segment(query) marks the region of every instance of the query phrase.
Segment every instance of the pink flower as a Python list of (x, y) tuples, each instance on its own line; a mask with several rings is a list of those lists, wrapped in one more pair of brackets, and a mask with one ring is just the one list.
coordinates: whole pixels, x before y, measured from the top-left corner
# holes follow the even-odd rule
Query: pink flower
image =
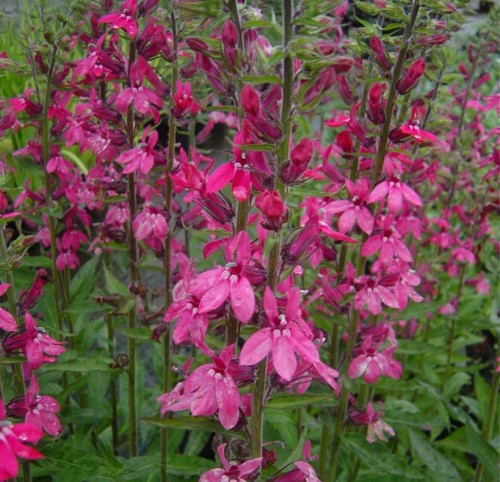
[(220, 422), (224, 428), (229, 430), (237, 424), (239, 418), (240, 394), (231, 373), (235, 369), (230, 366), (234, 355), (234, 344), (224, 349), (219, 356), (212, 356), (212, 363), (203, 365), (195, 369), (184, 381), (177, 384), (172, 391), (159, 397), (157, 401), (162, 404), (161, 411), (162, 415), (168, 411), (177, 411), (190, 409), (192, 416), (210, 416), (218, 412)]
[(356, 292), (354, 302), (355, 309), (361, 309), (366, 305), (371, 314), (377, 315), (381, 313), (382, 303), (393, 308), (399, 308), (398, 302), (394, 294), (385, 286), (385, 282), (378, 277), (363, 275), (354, 280), (354, 285), (357, 291)]
[(298, 289), (289, 289), (285, 314), (279, 315), (277, 301), (270, 287), (266, 287), (263, 299), (263, 304), (267, 319), (266, 326), (250, 336), (243, 346), (240, 357), (240, 365), (255, 365), (271, 353), (273, 365), (277, 373), (286, 381), (291, 381), (295, 373), (297, 366), (296, 353), (309, 362), (316, 363), (320, 361), (317, 348), (311, 340), (312, 336), (309, 326), (301, 319), (300, 296)]
[(153, 206), (146, 206), (142, 211), (138, 213), (133, 221), (132, 225), (137, 241), (145, 240), (146, 244), (159, 252), (163, 248), (168, 230), (168, 225), (166, 220), (160, 209)]
[(419, 207), (422, 206), (422, 202), (418, 194), (411, 188), (400, 180), (400, 178), (396, 176), (391, 176), (390, 178), (378, 184), (371, 193), (368, 199), (369, 204), (377, 202), (388, 196), (388, 206), (390, 211), (394, 213), (400, 210), (403, 205), (403, 199), (414, 205)]
[(35, 449), (24, 443), (37, 443), (41, 438), (43, 433), (40, 428), (27, 423), (14, 424), (5, 419), (5, 408), (2, 400), (0, 399), (0, 482), (6, 481), (17, 476), (19, 468), (19, 464), (16, 457), (18, 457), (29, 460), (35, 460), (43, 458), (43, 455)]
[(374, 224), (374, 218), (366, 206), (369, 190), (369, 185), (368, 180), (364, 178), (359, 178), (354, 185), (349, 179), (345, 179), (345, 186), (352, 200), (337, 200), (329, 203), (323, 208), (330, 213), (341, 214), (338, 221), (338, 227), (340, 232), (344, 234), (349, 233), (356, 223), (357, 223), (362, 231), (369, 235), (372, 232)]
[(250, 241), (247, 231), (241, 231), (234, 238), (225, 244), (226, 266), (207, 271), (198, 276), (192, 283), (192, 293), (200, 298), (199, 309), (199, 314), (208, 313), (220, 307), (229, 298), (234, 313), (241, 322), (248, 323), (253, 315), (255, 308), (255, 297), (253, 289), (248, 277), (250, 274), (249, 267), (251, 251)]
[(25, 311), (31, 309), (38, 302), (41, 297), (43, 293), (43, 289), (46, 284), (49, 280), (49, 276), (47, 272), (43, 269), (39, 269), (36, 274), (34, 282), (27, 288), (22, 290), (19, 294), (17, 305), (21, 311)]
[(210, 470), (201, 475), (199, 482), (243, 482), (247, 480), (253, 480), (262, 463), (262, 458), (252, 459), (241, 463), (240, 461), (228, 461), (225, 455), (225, 450), (226, 444), (222, 444), (217, 449), (218, 455), (223, 467)]
[(25, 313), (25, 328), (21, 330), (6, 336), (3, 341), (3, 347), (8, 355), (19, 349), (26, 354), (27, 360), (28, 368), (32, 370), (36, 370), (44, 363), (52, 363), (56, 361), (56, 357), (65, 352), (62, 342), (59, 342), (47, 335), (44, 329), (38, 326), (32, 315), (28, 312)]
[(184, 86), (179, 80), (177, 83), (177, 88), (176, 92), (174, 96), (174, 102), (175, 106), (173, 110), (173, 114), (178, 118), (182, 117), (187, 114), (190, 110), (193, 104), (193, 96), (190, 84), (189, 82), (186, 82)]
[[(17, 324), (15, 319), (12, 314), (3, 308), (0, 307), (0, 329), (3, 329), (4, 331), (13, 332), (17, 330)], [(0, 296), (4, 295), (10, 287), (10, 284), (4, 283), (0, 283)]]
[(147, 143), (124, 152), (115, 160), (120, 164), (124, 165), (123, 173), (128, 174), (139, 170), (144, 174), (148, 174), (154, 166), (155, 158), (156, 154), (154, 148), (158, 139), (158, 133), (155, 129), (149, 137)]
[(403, 95), (407, 93), (415, 87), (425, 71), (426, 66), (424, 58), (421, 58), (414, 61), (409, 68), (405, 74), (400, 78), (396, 84), (396, 89), (398, 93)]
[(32, 373), (30, 384), (25, 397), (17, 398), (8, 403), (6, 409), (10, 416), (21, 418), (25, 418), (25, 422), (35, 427), (42, 429), (48, 434), (55, 437), (61, 433), (62, 427), (56, 414), (60, 411), (60, 406), (56, 399), (50, 396), (40, 396), (37, 378)]
[(393, 218), (389, 214), (385, 220), (382, 229), (369, 237), (363, 245), (361, 250), (361, 254), (364, 258), (370, 256), (380, 251), (379, 256), (379, 261), (386, 265), (391, 265), (396, 254), (402, 261), (411, 262), (413, 258), (410, 252), (402, 240), (402, 237), (393, 224)]
[(105, 15), (99, 19), (99, 23), (112, 23), (111, 28), (115, 29), (124, 29), (133, 39), (136, 35), (138, 30), (137, 23), (134, 17), (137, 5), (137, 0), (126, 0), (121, 9), (120, 13), (116, 12)]
[(379, 401), (379, 411), (375, 412), (372, 402), (369, 402), (365, 411), (361, 412), (355, 410), (350, 414), (350, 418), (354, 424), (363, 425), (367, 425), (368, 427), (366, 440), (370, 443), (374, 443), (376, 438), (377, 438), (384, 442), (387, 442), (387, 438), (386, 433), (390, 436), (395, 436), (395, 431), (391, 426), (381, 420), (383, 414), (382, 403)]

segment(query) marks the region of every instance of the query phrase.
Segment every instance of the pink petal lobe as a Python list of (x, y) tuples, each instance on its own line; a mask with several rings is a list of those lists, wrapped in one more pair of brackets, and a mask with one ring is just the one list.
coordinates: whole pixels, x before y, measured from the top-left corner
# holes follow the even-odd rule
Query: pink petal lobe
[(212, 193), (224, 188), (228, 183), (232, 180), (235, 173), (235, 168), (233, 163), (225, 163), (214, 170), (207, 180), (206, 192)]
[(212, 288), (208, 290), (202, 298), (199, 305), (199, 313), (207, 313), (213, 310), (218, 308), (225, 302), (229, 295), (230, 289), (230, 284), (229, 280), (225, 279), (221, 279), (214, 284)]
[(239, 361), (240, 365), (246, 365), (250, 366), (256, 364), (268, 355), (272, 348), (272, 333), (271, 328), (264, 328), (251, 335), (241, 350)]
[(255, 296), (251, 285), (247, 278), (240, 276), (238, 281), (230, 287), (230, 295), (231, 305), (236, 316), (241, 322), (246, 323), (250, 320), (254, 313), (255, 307)]
[(288, 336), (283, 335), (275, 337), (273, 344), (273, 364), (276, 371), (283, 379), (290, 381), (295, 373), (297, 366), (296, 356)]

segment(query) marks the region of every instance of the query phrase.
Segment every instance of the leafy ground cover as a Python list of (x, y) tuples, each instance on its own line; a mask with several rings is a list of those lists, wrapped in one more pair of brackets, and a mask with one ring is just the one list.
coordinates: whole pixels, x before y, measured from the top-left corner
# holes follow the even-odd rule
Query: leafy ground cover
[(64, 7), (41, 0), (21, 18), (2, 18), (0, 42), (0, 480), (47, 481), (304, 481), (497, 480), (499, 471), (498, 390), (499, 189), (497, 35), (492, 22), (478, 27), (474, 39), (459, 36), (469, 6), (463, 1), (293, 2), (81, 0)]

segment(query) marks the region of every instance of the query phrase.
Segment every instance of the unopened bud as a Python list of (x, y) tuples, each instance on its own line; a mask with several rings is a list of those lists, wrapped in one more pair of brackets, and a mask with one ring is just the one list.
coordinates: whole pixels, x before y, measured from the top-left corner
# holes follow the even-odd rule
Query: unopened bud
[(260, 101), (258, 93), (251, 86), (247, 84), (243, 88), (241, 92), (241, 106), (247, 116), (257, 118), (260, 114)]
[(424, 59), (418, 59), (412, 63), (407, 72), (396, 84), (396, 89), (399, 94), (403, 95), (407, 93), (415, 87), (425, 71), (425, 67), (426, 67)]

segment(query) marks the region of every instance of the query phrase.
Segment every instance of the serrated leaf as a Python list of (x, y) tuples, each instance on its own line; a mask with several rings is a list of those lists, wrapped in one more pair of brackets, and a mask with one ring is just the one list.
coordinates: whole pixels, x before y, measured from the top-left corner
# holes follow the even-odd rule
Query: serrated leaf
[(423, 480), (427, 478), (424, 475), (415, 469), (409, 466), (406, 459), (403, 459), (392, 453), (386, 446), (379, 442), (370, 444), (360, 435), (350, 434), (349, 436), (342, 439), (342, 445), (348, 450), (352, 452), (370, 467), (375, 468), (381, 473), (385, 473), (398, 476), (403, 480)]
[(432, 473), (432, 480), (444, 480), (445, 477), (447, 481), (460, 481), (462, 480), (455, 466), (444, 456), (435, 449), (423, 433), (419, 431), (408, 430), (413, 454), (419, 457), (430, 470)]
[(471, 452), (476, 456), (478, 460), (484, 467), (491, 477), (496, 478), (500, 471), (500, 463), (499, 465), (500, 456), (499, 452), (486, 441), (484, 439), (481, 434), (477, 432), (475, 428), (469, 423), (466, 427), (466, 433), (467, 439)]
[(284, 395), (279, 395), (270, 399), (267, 405), (268, 408), (279, 410), (288, 410), (300, 407), (312, 405), (327, 406), (334, 406), (338, 405), (338, 401), (332, 393), (332, 395), (314, 394), (301, 394), (297, 395), (288, 394)]

